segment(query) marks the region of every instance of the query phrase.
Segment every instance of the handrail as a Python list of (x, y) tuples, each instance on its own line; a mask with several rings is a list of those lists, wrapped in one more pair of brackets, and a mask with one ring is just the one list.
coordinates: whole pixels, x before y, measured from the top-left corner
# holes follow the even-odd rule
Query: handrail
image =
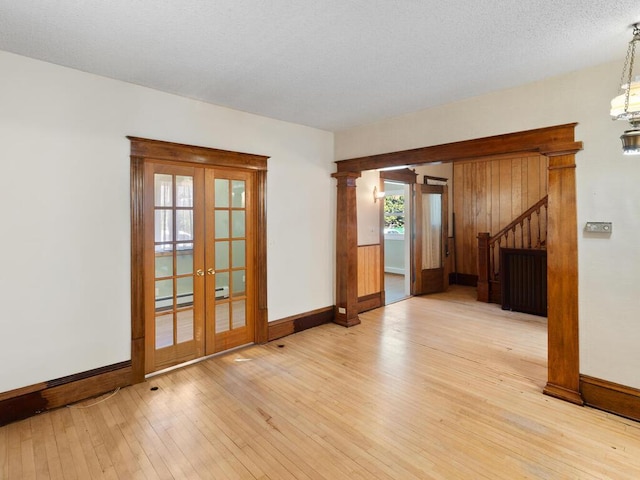
[(491, 237), (489, 241), (489, 245), (494, 244), (498, 239), (498, 238), (503, 236), (509, 231), (514, 231), (516, 226), (522, 224), (525, 219), (531, 217), (534, 213), (539, 211), (542, 206), (547, 207), (548, 203), (548, 195), (546, 195), (524, 212), (502, 229), (496, 234)]
[[(515, 248), (540, 248), (546, 244), (546, 214), (548, 207), (548, 196), (545, 196), (533, 205), (493, 236), (486, 232), (478, 233), (478, 275), (477, 292), (479, 301), (489, 302), (491, 298), (495, 298), (495, 286), (491, 284), (499, 281), (499, 257), (503, 237), (505, 241), (504, 247), (509, 247), (509, 243)], [(532, 218), (535, 213), (537, 217), (537, 228), (535, 245), (532, 241)], [(541, 208), (545, 209), (544, 215), (541, 220)], [(509, 232), (513, 233), (511, 242), (509, 242)], [(544, 230), (540, 227), (544, 222)], [(519, 242), (517, 233), (519, 229)], [(496, 249), (496, 242), (499, 247)]]

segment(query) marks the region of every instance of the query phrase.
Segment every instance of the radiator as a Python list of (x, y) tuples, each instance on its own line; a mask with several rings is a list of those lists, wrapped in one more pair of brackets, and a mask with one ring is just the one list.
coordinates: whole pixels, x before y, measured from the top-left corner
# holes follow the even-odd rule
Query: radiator
[(547, 254), (546, 249), (524, 249), (502, 248), (500, 252), (500, 272), (502, 309), (511, 310), (543, 316), (547, 316)]

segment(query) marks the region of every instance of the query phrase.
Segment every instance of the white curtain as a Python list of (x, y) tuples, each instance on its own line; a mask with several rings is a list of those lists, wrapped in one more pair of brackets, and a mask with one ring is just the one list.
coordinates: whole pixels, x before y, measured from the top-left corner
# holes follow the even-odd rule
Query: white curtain
[(431, 194), (422, 194), (422, 208), (423, 214), (422, 223), (423, 227), (422, 256), (422, 269), (442, 268), (441, 251), (442, 227), (442, 198), (441, 194)]

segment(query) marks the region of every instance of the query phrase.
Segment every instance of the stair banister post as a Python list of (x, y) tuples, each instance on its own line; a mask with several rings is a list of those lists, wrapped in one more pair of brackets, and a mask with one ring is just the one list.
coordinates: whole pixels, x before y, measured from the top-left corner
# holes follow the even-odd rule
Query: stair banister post
[(477, 289), (478, 301), (489, 302), (489, 292), (490, 258), (490, 249), (489, 245), (490, 235), (488, 232), (478, 233), (478, 276)]

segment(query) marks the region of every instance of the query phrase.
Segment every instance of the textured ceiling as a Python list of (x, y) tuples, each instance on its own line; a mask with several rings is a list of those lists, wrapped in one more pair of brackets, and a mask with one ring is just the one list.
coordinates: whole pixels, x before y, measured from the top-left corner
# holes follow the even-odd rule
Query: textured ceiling
[(11, 52), (244, 111), (333, 131), (553, 76), (616, 59), (622, 59), (631, 36), (630, 24), (640, 20), (639, 0), (460, 0), (455, 2), (419, 0), (0, 0), (0, 49)]

